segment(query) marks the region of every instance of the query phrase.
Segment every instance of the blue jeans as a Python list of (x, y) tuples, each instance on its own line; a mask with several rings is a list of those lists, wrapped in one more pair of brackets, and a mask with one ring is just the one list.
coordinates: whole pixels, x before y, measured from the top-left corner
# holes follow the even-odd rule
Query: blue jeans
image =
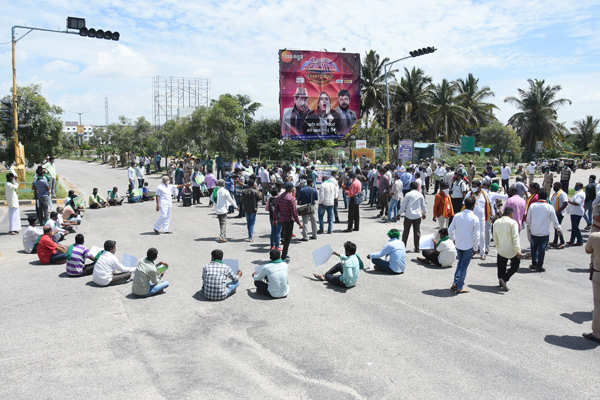
[(150, 288), (148, 295), (148, 296), (152, 296), (158, 294), (169, 286), (169, 282), (167, 281), (162, 281), (164, 282), (160, 282), (155, 285), (151, 285)]
[(473, 255), (473, 250), (471, 249), (465, 250), (461, 250), (457, 249), (458, 262), (454, 277), (454, 283), (459, 291), (463, 289), (464, 283), (466, 276), (468, 266)]
[(570, 243), (575, 243), (575, 239), (577, 240), (576, 244), (582, 244), (583, 240), (579, 226), (582, 216), (576, 215), (572, 215), (571, 213), (571, 232)]
[(281, 234), (281, 225), (277, 224), (277, 225), (273, 223), (272, 219), (271, 222), (271, 226), (270, 243), (270, 247), (279, 247)]
[(61, 263), (62, 261), (66, 260), (67, 255), (65, 254), (67, 253), (58, 253), (57, 251), (57, 253), (51, 256), (50, 263), (53, 264)]
[(385, 260), (381, 258), (371, 258), (371, 260), (374, 266), (375, 270), (389, 273), (394, 274), (398, 274), (398, 272), (392, 270), (389, 265), (390, 265), (389, 261)]
[(333, 220), (334, 206), (329, 206), (319, 205), (318, 209), (319, 229), (321, 231), (323, 231), (324, 219), (324, 215), (326, 211), (327, 213), (328, 227), (328, 233), (332, 233), (333, 224)]
[(393, 198), (390, 201), (388, 209), (388, 220), (392, 220), (392, 213), (393, 215), (393, 219), (397, 219), (398, 211), (398, 200), (397, 200)]
[[(531, 235), (531, 246), (532, 264), (538, 269), (543, 267), (545, 253), (549, 240), (549, 236), (537, 236)], [(581, 216), (578, 217), (581, 218)]]
[(253, 237), (254, 228), (256, 220), (256, 213), (246, 213), (247, 227), (248, 232), (248, 236), (251, 240)]
[(585, 209), (584, 216), (583, 216), (587, 224), (587, 225), (591, 225), (593, 223), (592, 210), (592, 202), (585, 202)]
[(228, 297), (232, 295), (236, 292), (237, 287), (240, 285), (240, 281), (239, 280), (235, 282), (230, 282), (226, 284), (226, 286), (228, 290), (228, 294), (227, 295)]

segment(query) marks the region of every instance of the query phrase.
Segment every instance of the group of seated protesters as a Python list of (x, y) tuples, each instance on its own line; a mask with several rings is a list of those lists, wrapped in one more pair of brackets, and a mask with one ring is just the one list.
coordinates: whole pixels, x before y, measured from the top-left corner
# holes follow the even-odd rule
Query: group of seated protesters
[(135, 187), (130, 183), (125, 197), (118, 194), (118, 187), (113, 187), (108, 193), (108, 200), (104, 199), (98, 192), (98, 188), (93, 188), (92, 193), (89, 197), (89, 208), (96, 209), (121, 205), (126, 198), (128, 203), (135, 203), (143, 201), (149, 201), (154, 199), (155, 193), (149, 190), (148, 182), (144, 182), (141, 191), (135, 189)]

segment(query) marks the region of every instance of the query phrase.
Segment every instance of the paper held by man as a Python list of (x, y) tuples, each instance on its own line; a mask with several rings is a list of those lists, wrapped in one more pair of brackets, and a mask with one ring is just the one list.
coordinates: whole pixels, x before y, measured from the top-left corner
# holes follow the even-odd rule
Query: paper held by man
[(329, 259), (333, 253), (333, 249), (331, 245), (329, 244), (313, 251), (312, 253), (313, 259), (315, 266), (319, 266), (326, 263)]

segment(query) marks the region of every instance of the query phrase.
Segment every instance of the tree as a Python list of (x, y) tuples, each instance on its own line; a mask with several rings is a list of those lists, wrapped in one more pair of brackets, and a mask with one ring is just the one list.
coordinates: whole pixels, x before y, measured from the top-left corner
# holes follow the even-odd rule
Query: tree
[(561, 90), (561, 86), (557, 85), (554, 86), (546, 85), (545, 80), (531, 79), (527, 81), (530, 87), (526, 90), (518, 89), (519, 97), (507, 97), (504, 101), (515, 105), (519, 111), (510, 117), (508, 122), (517, 132), (521, 137), (523, 143), (528, 154), (533, 154), (535, 150), (536, 141), (543, 141), (548, 147), (558, 146), (560, 141), (566, 132), (565, 126), (557, 121), (557, 109), (566, 104), (571, 104), (571, 100), (564, 98), (557, 98), (557, 94)]
[(458, 101), (461, 106), (467, 110), (468, 114), (469, 129), (474, 132), (480, 128), (486, 126), (495, 120), (493, 110), (498, 108), (493, 104), (485, 102), (484, 99), (495, 96), (493, 91), (487, 86), (480, 88), (478, 84), (480, 80), (469, 73), (466, 79), (458, 79), (456, 82), (458, 93)]
[(522, 152), (521, 139), (512, 127), (504, 125), (498, 122), (494, 122), (488, 126), (481, 129), (480, 136), (481, 145), (491, 149), (491, 154), (497, 156), (500, 161), (511, 161), (516, 162), (520, 161)]
[(394, 112), (396, 125), (402, 125), (403, 137), (408, 136), (420, 136), (420, 132), (424, 131), (430, 122), (429, 117), (431, 90), (431, 77), (426, 75), (422, 69), (413, 67), (411, 70), (404, 68), (404, 75), (401, 79), (399, 84), (394, 86)]
[(241, 156), (246, 153), (247, 145), (247, 141), (241, 118), (242, 112), (242, 107), (237, 98), (229, 94), (225, 94), (220, 96), (218, 100), (213, 100), (207, 118), (208, 131), (209, 133), (208, 139), (209, 147), (211, 150), (227, 156)]
[[(247, 147), (248, 149), (248, 157), (271, 158), (277, 158), (279, 153), (278, 142), (281, 138), (280, 120), (270, 119), (263, 119), (258, 121), (253, 122), (248, 129)], [(271, 145), (276, 143), (276, 146)], [(264, 144), (270, 144), (267, 146)]]
[(431, 92), (430, 102), (432, 110), (431, 115), (432, 120), (431, 131), (431, 139), (435, 141), (438, 137), (440, 131), (443, 133), (444, 141), (451, 141), (456, 142), (467, 125), (469, 112), (460, 104), (456, 94), (457, 89), (456, 84), (443, 79), (441, 84), (434, 86)]
[[(50, 105), (41, 93), (41, 85), (33, 85), (17, 88), (17, 94), (19, 129), (19, 140), (25, 148), (28, 167), (43, 161), (47, 155), (59, 153), (61, 149), (62, 123), (59, 117), (62, 113), (62, 109), (54, 105)], [(0, 137), (4, 137), (8, 143), (6, 158), (11, 164), (14, 160), (13, 124), (11, 120), (0, 119)], [(7, 110), (12, 117), (12, 95), (2, 98), (2, 103), (7, 104)]]
[(598, 127), (600, 123), (600, 120), (594, 118), (590, 114), (583, 119), (575, 122), (571, 130), (573, 134), (577, 135), (576, 142), (577, 147), (579, 151), (585, 151), (591, 146), (593, 141), (598, 133)]
[[(374, 50), (370, 50), (365, 56), (362, 63), (361, 74), (361, 100), (363, 113), (366, 115), (366, 120), (368, 125), (372, 114), (383, 111), (385, 104), (385, 73), (383, 65), (389, 61), (389, 58), (380, 59), (380, 57)], [(388, 71), (388, 80), (392, 80), (397, 70)]]

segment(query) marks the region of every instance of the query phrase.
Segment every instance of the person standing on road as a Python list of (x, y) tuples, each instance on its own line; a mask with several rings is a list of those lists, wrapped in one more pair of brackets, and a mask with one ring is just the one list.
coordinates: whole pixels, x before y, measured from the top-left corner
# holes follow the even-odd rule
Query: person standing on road
[(567, 192), (568, 194), (569, 186), (569, 182), (572, 172), (568, 165), (564, 165), (561, 172), (560, 173), (560, 180), (563, 191)]
[(575, 185), (575, 193), (569, 202), (568, 212), (571, 217), (571, 236), (567, 246), (580, 246), (583, 244), (583, 240), (579, 226), (581, 220), (584, 214), (584, 206), (586, 198), (586, 195), (583, 189), (583, 184), (578, 181)]
[(128, 179), (129, 185), (131, 185), (134, 189), (136, 186), (136, 179), (135, 162), (131, 162), (131, 163), (127, 171), (128, 173)]
[(592, 281), (593, 297), (593, 309), (592, 332), (583, 334), (584, 337), (595, 342), (600, 343), (600, 232), (595, 232), (590, 235), (586, 244), (585, 251), (592, 256), (592, 262), (590, 266), (590, 280)]
[(309, 210), (302, 214), (302, 221), (303, 225), (302, 232), (302, 241), (308, 241), (308, 230), (307, 225), (310, 220), (312, 231), (311, 239), (317, 239), (317, 226), (316, 215), (317, 209), (316, 209), (319, 199), (318, 192), (313, 186), (313, 182), (312, 177), (308, 177), (306, 181), (306, 185), (300, 189), (297, 197), (298, 205), (303, 206)]
[[(238, 207), (230, 192), (225, 188), (225, 184), (224, 180), (220, 179), (217, 182), (217, 187), (216, 198), (212, 198), (215, 204), (215, 212), (217, 216), (219, 222), (220, 232), (218, 242), (222, 243), (227, 242), (226, 230), (227, 220), (227, 215), (229, 211), (230, 206), (234, 208), (234, 209)], [(211, 195), (211, 199), (212, 197), (215, 195)]]
[(534, 182), (535, 177), (536, 165), (534, 161), (531, 161), (528, 167), (527, 168), (528, 176), (529, 182), (528, 180), (528, 185), (531, 186)]
[[(497, 276), (500, 287), (505, 291), (509, 290), (507, 283), (511, 277), (518, 271), (520, 263), (521, 251), (519, 233), (519, 227), (517, 223), (513, 218), (514, 210), (509, 207), (505, 207), (503, 216), (494, 222), (493, 229), (493, 236), (497, 251)], [(510, 270), (506, 270), (507, 264), (510, 259)]]
[[(562, 222), (564, 217), (564, 211), (568, 205), (568, 198), (567, 194), (563, 191), (560, 183), (555, 181), (553, 185), (555, 193), (551, 196), (551, 204), (555, 212), (559, 225), (563, 223)], [(552, 245), (554, 247), (560, 249), (564, 248), (565, 244), (563, 233), (559, 230), (554, 230), (554, 239)], [(560, 246), (558, 240), (560, 237)]]
[(502, 186), (506, 194), (508, 191), (509, 187), (509, 183), (511, 174), (511, 170), (509, 166), (505, 163), (502, 164), (501, 172)]
[(388, 207), (388, 211), (387, 222), (396, 222), (398, 219), (398, 212), (401, 202), (403, 195), (403, 185), (401, 180), (396, 172), (394, 174), (394, 178), (391, 190), (390, 202)]
[(593, 222), (592, 219), (592, 205), (596, 197), (596, 175), (590, 175), (588, 184), (585, 188), (585, 205), (584, 210), (585, 208), (584, 218), (587, 224), (584, 230), (588, 232), (591, 228)]
[(437, 167), (434, 173), (434, 182), (435, 180), (434, 192), (438, 193), (440, 183), (442, 182), (446, 174), (446, 169), (444, 166), (443, 160), (439, 166), (440, 167)]
[(286, 182), (284, 186), (285, 191), (279, 196), (275, 205), (275, 211), (276, 219), (281, 226), (281, 241), (283, 246), (282, 259), (288, 261), (288, 252), (293, 232), (294, 220), (302, 230), (303, 225), (299, 220), (296, 207), (295, 190), (294, 184), (291, 182)]
[(407, 242), (411, 227), (413, 230), (414, 252), (419, 253), (420, 229), (421, 220), (426, 219), (426, 210), (424, 197), (421, 193), (417, 191), (417, 183), (413, 181), (410, 185), (410, 191), (407, 193), (402, 201), (400, 214), (404, 216), (404, 228), (402, 237), (405, 247), (407, 246)]
[(242, 206), (245, 212), (248, 234), (248, 241), (251, 242), (253, 241), (254, 226), (255, 226), (258, 203), (262, 197), (262, 193), (258, 191), (256, 183), (252, 177), (249, 181), (247, 187), (243, 190), (241, 198)]
[(553, 225), (556, 230), (561, 230), (555, 211), (551, 205), (547, 201), (547, 194), (543, 189), (538, 194), (538, 201), (530, 205), (527, 215), (527, 224), (531, 239), (531, 251), (532, 263), (529, 269), (539, 272), (543, 272), (546, 270), (543, 267), (545, 254), (549, 239), (550, 231)]
[(18, 234), (21, 229), (20, 215), (19, 208), (19, 201), (17, 191), (19, 185), (16, 176), (11, 173), (6, 174), (5, 193), (5, 197), (7, 202), (8, 212), (8, 220), (9, 224), (8, 235), (14, 235)]
[(50, 178), (49, 183), (52, 198), (56, 198), (56, 178), (57, 176), (55, 167), (54, 162), (54, 158), (53, 156), (49, 156), (47, 161), (43, 166), (47, 173)]
[(327, 215), (328, 229), (327, 233), (331, 235), (334, 218), (334, 205), (338, 190), (337, 185), (331, 177), (321, 184), (318, 197), (319, 201), (318, 210), (319, 227), (318, 234), (323, 234), (324, 232), (323, 225), (325, 212)]
[(444, 181), (440, 185), (439, 193), (437, 193), (434, 200), (433, 213), (433, 221), (438, 222), (439, 228), (447, 228), (449, 225), (449, 221), (453, 218), (454, 214), (454, 210), (451, 199), (449, 195), (449, 191), (448, 186)]
[(357, 179), (354, 173), (350, 172), (348, 175), (348, 181), (351, 183), (346, 185), (345, 193), (348, 197), (348, 223), (347, 227), (346, 232), (359, 231), (360, 214), (358, 197), (362, 190), (361, 182)]
[(36, 208), (38, 219), (40, 225), (44, 225), (47, 221), (52, 204), (50, 196), (50, 187), (46, 177), (44, 175), (44, 170), (42, 166), (39, 166), (36, 171), (36, 177), (32, 185), (32, 187), (36, 201)]
[(138, 164), (135, 170), (136, 176), (138, 183), (138, 188), (141, 189), (143, 188), (145, 178), (144, 171), (144, 166), (143, 161)]
[(472, 183), (472, 190), (467, 195), (465, 199), (472, 198), (475, 202), (474, 213), (479, 219), (480, 232), (479, 237), (480, 242), (478, 246), (482, 260), (485, 260), (488, 251), (486, 239), (486, 225), (490, 220), (492, 216), (492, 205), (489, 196), (485, 190), (482, 190), (482, 186), (480, 180), (474, 180)]
[[(464, 179), (461, 171), (457, 170), (455, 175), (455, 179), (448, 186), (451, 199), (452, 205), (454, 212), (458, 212), (462, 209), (464, 198), (468, 191), (468, 186)], [(450, 222), (452, 221), (452, 217), (450, 217)]]
[(454, 277), (454, 281), (450, 289), (454, 294), (462, 293), (468, 267), (474, 251), (477, 251), (477, 247), (479, 243), (480, 227), (479, 219), (473, 212), (475, 204), (475, 198), (469, 197), (464, 200), (464, 210), (456, 214), (448, 230), (450, 237), (454, 239), (457, 252), (458, 262)]
[(543, 185), (542, 185), (547, 194), (551, 193), (551, 190), (553, 186), (553, 178), (554, 180), (553, 174), (550, 170), (550, 168), (546, 166), (544, 169)]
[(162, 183), (157, 186), (155, 200), (156, 198), (156, 211), (160, 213), (159, 217), (154, 226), (154, 231), (156, 234), (167, 233), (171, 219), (172, 205), (172, 199), (173, 185), (168, 184), (170, 180), (168, 176), (163, 176), (161, 179)]

